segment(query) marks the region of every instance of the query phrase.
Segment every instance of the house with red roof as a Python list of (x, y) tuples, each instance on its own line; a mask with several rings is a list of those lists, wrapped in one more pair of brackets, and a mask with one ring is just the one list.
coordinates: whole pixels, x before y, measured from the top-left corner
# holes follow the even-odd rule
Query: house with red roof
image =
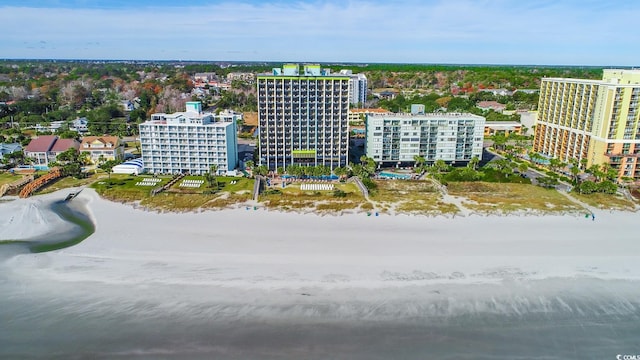
[(47, 170), (50, 163), (56, 161), (57, 155), (71, 148), (78, 150), (81, 144), (75, 139), (61, 139), (57, 136), (53, 135), (43, 135), (31, 140), (31, 141), (24, 150), (25, 157), (32, 159), (32, 165), (38, 170)]
[(497, 112), (501, 113), (505, 110), (506, 106), (506, 105), (499, 103), (495, 101), (481, 101), (476, 104), (476, 107), (480, 108), (482, 110), (493, 110)]

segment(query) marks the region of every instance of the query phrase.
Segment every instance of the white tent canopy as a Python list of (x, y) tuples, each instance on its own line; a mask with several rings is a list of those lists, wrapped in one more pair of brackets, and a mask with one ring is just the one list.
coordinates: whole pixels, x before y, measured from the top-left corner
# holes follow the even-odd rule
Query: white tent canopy
[(143, 163), (142, 158), (136, 158), (138, 159), (133, 159), (125, 162), (121, 164), (117, 165), (112, 168), (112, 173), (119, 174), (131, 174), (138, 175), (144, 171), (144, 167)]

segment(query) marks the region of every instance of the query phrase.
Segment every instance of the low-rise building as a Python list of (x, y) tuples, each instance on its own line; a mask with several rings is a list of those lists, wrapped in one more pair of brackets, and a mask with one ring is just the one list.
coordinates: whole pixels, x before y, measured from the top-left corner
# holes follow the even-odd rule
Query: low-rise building
[(497, 134), (502, 134), (506, 136), (513, 134), (522, 135), (522, 124), (518, 122), (512, 121), (485, 121), (484, 136), (489, 136)]
[(69, 126), (69, 130), (72, 130), (77, 132), (81, 134), (84, 133), (88, 132), (88, 121), (86, 117), (81, 117), (72, 121), (71, 125)]
[(152, 114), (151, 119), (139, 125), (142, 157), (145, 171), (151, 173), (163, 173), (174, 174), (178, 173), (201, 174), (208, 173), (213, 165), (217, 166), (217, 173), (221, 175), (235, 169), (237, 165), (237, 129), (235, 121), (227, 122), (215, 121), (215, 114), (203, 113), (199, 102), (187, 102), (185, 112), (179, 112), (171, 114), (160, 113)]
[(57, 136), (53, 135), (44, 135), (33, 139), (24, 150), (25, 157), (32, 159), (32, 164), (36, 170), (48, 170), (50, 162), (55, 162), (57, 155), (71, 148), (78, 150), (80, 145), (78, 141), (74, 139), (61, 139)]
[(506, 105), (499, 103), (495, 101), (481, 101), (476, 104), (476, 106), (480, 109), (485, 111), (489, 110), (493, 110), (497, 112), (501, 113), (506, 109)]
[(349, 109), (348, 120), (350, 125), (355, 124), (361, 123), (363, 126), (366, 119), (367, 115), (378, 114), (391, 114), (391, 112), (385, 109), (381, 108), (357, 108), (353, 109)]
[(471, 114), (449, 113), (416, 114), (404, 113), (369, 115), (366, 122), (366, 155), (379, 163), (386, 164), (413, 163), (416, 155), (424, 157), (427, 163), (432, 163), (438, 160), (443, 160), (449, 163), (460, 162), (468, 162), (474, 157), (481, 159), (482, 155), (485, 118)]
[(122, 160), (124, 156), (124, 145), (117, 136), (87, 136), (82, 139), (79, 150), (82, 153), (87, 152), (92, 163), (96, 164), (103, 161), (116, 160)]
[(20, 143), (0, 143), (0, 157), (5, 155), (14, 153), (22, 150), (22, 147)]

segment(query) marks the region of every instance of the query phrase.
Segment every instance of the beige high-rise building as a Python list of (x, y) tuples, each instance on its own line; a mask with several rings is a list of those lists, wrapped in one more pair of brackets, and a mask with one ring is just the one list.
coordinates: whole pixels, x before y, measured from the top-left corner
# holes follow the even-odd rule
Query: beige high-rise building
[(640, 95), (640, 70), (605, 69), (602, 80), (591, 80), (560, 78), (543, 78), (541, 84), (538, 120), (536, 126), (534, 142), (534, 151), (567, 162), (573, 159), (580, 161), (586, 159), (587, 167), (597, 164), (608, 163), (618, 171), (619, 179), (626, 177), (640, 180), (640, 167), (637, 162), (640, 155), (640, 128), (638, 102)]

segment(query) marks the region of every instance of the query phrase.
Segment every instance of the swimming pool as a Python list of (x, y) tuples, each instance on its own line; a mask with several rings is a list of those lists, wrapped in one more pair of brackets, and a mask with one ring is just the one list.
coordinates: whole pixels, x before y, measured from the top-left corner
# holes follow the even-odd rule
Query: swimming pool
[(399, 179), (410, 179), (411, 177), (411, 175), (405, 174), (399, 174), (388, 172), (381, 172), (377, 175), (384, 178)]

